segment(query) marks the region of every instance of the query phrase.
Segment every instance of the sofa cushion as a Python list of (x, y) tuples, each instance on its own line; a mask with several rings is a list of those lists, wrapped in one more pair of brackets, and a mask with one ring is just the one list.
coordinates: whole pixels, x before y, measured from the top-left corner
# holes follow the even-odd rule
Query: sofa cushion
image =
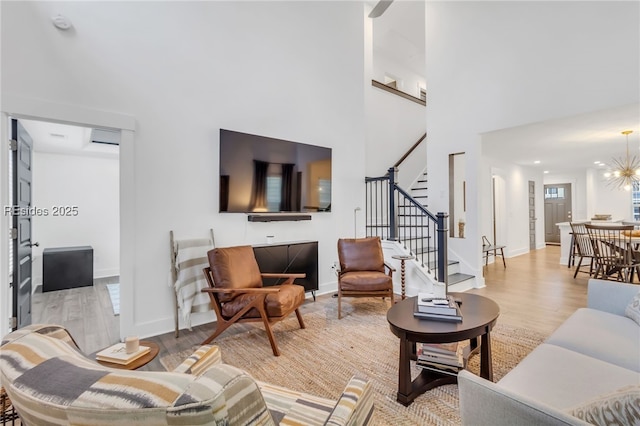
[(581, 308), (574, 313), (549, 337), (545, 343), (557, 345), (640, 373), (640, 327), (629, 318), (589, 308)]
[(617, 425), (636, 425), (640, 424), (640, 385), (625, 387), (582, 404), (568, 411), (570, 414), (592, 424), (600, 426)]
[(498, 382), (499, 386), (541, 402), (561, 410), (565, 410), (606, 393), (612, 392), (624, 386), (637, 385), (640, 381), (640, 373), (635, 372), (604, 361), (599, 360), (559, 346), (543, 343), (535, 349), (512, 370)]
[(640, 326), (640, 290), (630, 302), (625, 309), (625, 316), (632, 319), (634, 321)]

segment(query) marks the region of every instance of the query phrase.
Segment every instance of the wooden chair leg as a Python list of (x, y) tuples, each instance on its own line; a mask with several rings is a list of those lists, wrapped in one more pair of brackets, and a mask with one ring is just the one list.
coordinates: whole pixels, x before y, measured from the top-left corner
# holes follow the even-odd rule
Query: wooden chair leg
[(576, 266), (573, 278), (576, 278), (578, 272), (581, 266), (581, 263), (583, 258), (581, 257), (580, 256), (578, 263), (578, 265)]
[(269, 322), (266, 310), (263, 305), (257, 307), (264, 324), (266, 333), (268, 338), (271, 345), (274, 356), (281, 356), (271, 327), (271, 323)]
[(305, 329), (306, 327), (303, 320), (300, 311), (299, 313), (299, 309), (296, 309), (295, 312), (297, 318), (301, 329)]

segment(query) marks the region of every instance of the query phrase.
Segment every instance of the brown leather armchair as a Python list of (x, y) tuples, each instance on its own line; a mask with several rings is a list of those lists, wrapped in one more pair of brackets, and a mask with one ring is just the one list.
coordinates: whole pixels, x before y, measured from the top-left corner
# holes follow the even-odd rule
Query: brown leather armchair
[[(261, 273), (251, 246), (238, 246), (236, 247), (218, 248), (208, 251), (209, 267), (203, 269), (209, 287), (201, 290), (209, 294), (217, 316), (216, 329), (212, 335), (203, 342), (204, 345), (209, 343), (234, 323), (247, 322), (263, 322), (268, 337), (275, 357), (280, 355), (272, 330), (271, 325), (287, 317), (290, 313), (295, 312), (301, 328), (306, 328), (298, 307), (305, 301), (304, 287), (293, 284), (294, 278), (304, 278), (306, 274), (279, 274)], [(286, 278), (282, 285), (263, 287), (262, 278)]]
[(380, 239), (378, 236), (356, 239), (339, 239), (337, 244), (340, 269), (338, 276), (338, 315), (341, 320), (341, 297), (389, 297), (392, 304), (394, 299), (392, 275), (395, 270), (392, 266), (385, 262)]

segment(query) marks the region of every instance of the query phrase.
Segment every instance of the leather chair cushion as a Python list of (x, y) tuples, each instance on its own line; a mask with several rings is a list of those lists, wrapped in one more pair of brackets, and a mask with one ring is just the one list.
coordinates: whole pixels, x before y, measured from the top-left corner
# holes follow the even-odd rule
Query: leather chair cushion
[[(276, 317), (285, 315), (292, 311), (301, 305), (305, 301), (304, 287), (299, 285), (292, 285), (272, 286), (279, 289), (278, 293), (269, 293), (266, 297), (266, 308), (268, 317)], [(233, 300), (225, 303), (222, 307), (222, 313), (225, 318), (230, 318), (238, 312), (257, 297), (260, 297), (253, 294), (240, 294)], [(254, 308), (242, 317), (248, 317), (255, 318), (260, 317), (258, 310)]]
[(340, 263), (341, 272), (360, 271), (375, 271), (384, 272), (384, 258), (382, 250), (381, 242), (379, 237), (368, 237), (370, 238), (348, 239), (338, 239), (338, 252)]
[[(208, 252), (208, 257), (213, 279), (216, 288), (258, 288), (262, 287), (262, 278), (260, 272), (253, 250), (251, 246), (235, 246), (237, 247), (216, 248)], [(233, 299), (234, 295), (224, 294), (219, 294), (219, 300), (223, 303)]]
[(344, 291), (380, 291), (389, 289), (393, 287), (392, 278), (383, 272), (371, 271), (355, 271), (342, 274), (339, 280), (340, 288)]

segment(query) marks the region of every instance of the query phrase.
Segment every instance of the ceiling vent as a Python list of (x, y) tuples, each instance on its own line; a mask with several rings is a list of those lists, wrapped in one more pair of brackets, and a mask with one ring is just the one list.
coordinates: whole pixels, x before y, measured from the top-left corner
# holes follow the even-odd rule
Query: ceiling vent
[(120, 141), (120, 130), (96, 129), (92, 129), (91, 134), (91, 142), (93, 143), (111, 145), (119, 145)]

